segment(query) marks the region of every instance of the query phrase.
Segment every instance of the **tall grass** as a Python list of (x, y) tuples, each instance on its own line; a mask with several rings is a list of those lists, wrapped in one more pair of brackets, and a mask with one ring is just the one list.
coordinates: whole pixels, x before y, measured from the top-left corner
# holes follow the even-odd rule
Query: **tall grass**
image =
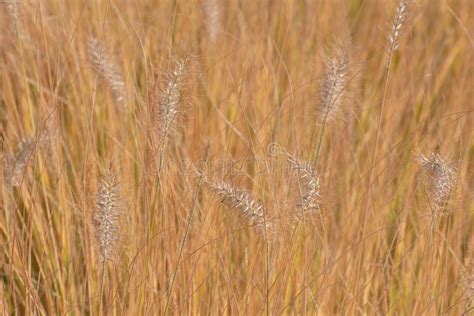
[(1, 142), (0, 231), (0, 315), (120, 315), (201, 314), (431, 315), (472, 313), (474, 206), (473, 71), (474, 53), (472, 39), (474, 9), (470, 0), (366, 1), (357, 0), (265, 1), (236, 0), (56, 1), (0, 1), (0, 138)]

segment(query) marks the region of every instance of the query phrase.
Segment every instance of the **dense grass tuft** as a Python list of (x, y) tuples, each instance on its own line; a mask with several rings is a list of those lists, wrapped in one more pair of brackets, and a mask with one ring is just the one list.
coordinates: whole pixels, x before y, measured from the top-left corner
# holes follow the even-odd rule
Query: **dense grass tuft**
[(464, 315), (473, 314), (474, 211), (474, 88), (473, 0), (250, 0), (36, 1), (0, 0), (0, 270), (0, 315)]

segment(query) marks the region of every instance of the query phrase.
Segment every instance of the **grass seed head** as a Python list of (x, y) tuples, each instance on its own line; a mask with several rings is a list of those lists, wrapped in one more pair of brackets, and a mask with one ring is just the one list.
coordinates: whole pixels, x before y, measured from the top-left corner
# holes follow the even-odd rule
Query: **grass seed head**
[(334, 50), (331, 56), (327, 57), (325, 63), (325, 71), (323, 80), (320, 89), (320, 104), (318, 110), (321, 113), (322, 121), (331, 121), (336, 118), (342, 107), (344, 100), (344, 96), (350, 68), (350, 63), (347, 49), (342, 45), (338, 45)]
[(95, 235), (101, 259), (101, 261), (105, 261), (114, 260), (116, 256), (119, 244), (120, 234), (119, 220), (121, 211), (121, 204), (119, 183), (113, 171), (110, 170), (105, 176), (101, 178), (97, 192), (96, 201), (96, 209), (93, 220)]
[(436, 213), (441, 210), (455, 186), (456, 182), (456, 167), (452, 164), (448, 163), (438, 155), (433, 153), (427, 156), (420, 154), (418, 157), (418, 162), (430, 180), (432, 199), (432, 213)]
[(21, 141), (16, 152), (5, 157), (4, 164), (4, 174), (5, 182), (9, 185), (16, 187), (20, 186), (29, 160), (33, 153), (34, 144), (32, 139), (28, 138), (28, 139)]
[(213, 181), (204, 176), (203, 177), (203, 182), (222, 199), (225, 204), (240, 211), (251, 223), (255, 225), (260, 232), (265, 235), (269, 234), (271, 230), (271, 224), (265, 219), (265, 206), (254, 199), (248, 191), (237, 188), (223, 181)]
[(400, 38), (402, 31), (404, 27), (410, 11), (410, 7), (411, 1), (409, 0), (401, 0), (398, 5), (396, 11), (395, 18), (389, 31), (387, 35), (388, 41), (389, 50), (389, 54), (393, 53), (393, 51), (398, 50), (400, 45)]
[(218, 0), (205, 0), (203, 7), (205, 18), (206, 19), (205, 24), (211, 40), (211, 42), (215, 43), (219, 34), (221, 31), (221, 7)]
[(163, 90), (158, 95), (156, 102), (155, 102), (158, 107), (157, 115), (156, 119), (158, 127), (159, 141), (159, 150), (161, 155), (165, 152), (168, 145), (172, 138), (174, 138), (178, 126), (181, 107), (182, 96), (187, 72), (187, 59), (182, 59), (175, 62), (171, 70), (166, 73), (165, 78), (165, 85)]
[(88, 51), (89, 59), (92, 65), (99, 75), (101, 75), (107, 82), (111, 90), (113, 98), (116, 102), (121, 104), (126, 102), (126, 88), (125, 83), (120, 70), (118, 66), (113, 62), (112, 58), (105, 49), (99, 41), (95, 38), (90, 38), (88, 42)]
[(320, 188), (319, 177), (317, 174), (316, 169), (313, 163), (300, 160), (294, 156), (288, 153), (287, 159), (297, 173), (299, 182), (302, 186), (300, 204), (299, 202), (297, 206), (300, 211), (302, 215), (320, 210), (319, 205), (321, 195), (320, 194)]

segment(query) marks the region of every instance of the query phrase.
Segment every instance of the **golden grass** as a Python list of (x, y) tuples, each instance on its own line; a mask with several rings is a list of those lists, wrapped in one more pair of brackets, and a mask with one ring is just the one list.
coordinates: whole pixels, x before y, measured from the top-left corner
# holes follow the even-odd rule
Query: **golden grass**
[[(474, 7), (471, 0), (418, 0), (400, 36), (400, 48), (391, 55), (390, 69), (386, 72), (388, 43), (385, 33), (390, 31), (398, 1), (369, 0), (209, 1), (194, 0), (22, 1), (17, 5), (11, 0), (0, 2), (0, 131), (3, 166), (0, 204), (0, 314), (35, 315), (277, 314), (356, 314), (425, 315), (470, 313), (472, 294), (473, 267), (474, 107)], [(102, 175), (111, 167), (117, 175), (124, 210), (120, 214), (120, 243), (115, 260), (102, 261), (93, 226), (97, 192)], [(351, 69), (344, 91), (343, 111), (321, 132), (320, 91), (327, 59), (334, 44), (350, 38)], [(170, 70), (178, 59), (189, 57), (189, 73), (178, 96), (180, 116), (176, 131), (169, 136), (166, 154), (161, 155), (158, 112)], [(236, 206), (223, 203), (199, 178), (199, 171), (243, 189), (264, 209), (264, 220), (273, 232), (261, 232)], [(419, 153), (428, 158), (433, 153), (455, 166), (456, 185), (433, 216), (431, 203), (436, 196), (434, 178), (418, 164)], [(287, 161), (288, 154), (304, 161), (317, 161), (318, 206), (298, 216), (306, 185)], [(88, 55), (88, 39), (97, 38), (110, 59), (105, 65), (99, 52), (93, 66)], [(113, 68), (113, 76), (103, 71)]]

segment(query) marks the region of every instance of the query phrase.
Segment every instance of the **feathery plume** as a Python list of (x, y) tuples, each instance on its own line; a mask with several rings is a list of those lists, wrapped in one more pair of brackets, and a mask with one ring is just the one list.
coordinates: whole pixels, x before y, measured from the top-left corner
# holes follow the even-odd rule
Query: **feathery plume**
[(51, 117), (50, 117), (46, 119), (45, 123), (42, 128), (37, 137), (38, 141), (38, 145), (41, 149), (45, 149), (46, 148), (52, 143), (54, 139), (54, 135), (57, 129), (56, 114), (54, 111)]
[(431, 181), (432, 192), (433, 202), (432, 200), (431, 210), (434, 215), (442, 208), (456, 184), (456, 168), (453, 164), (449, 164), (438, 155), (433, 153), (431, 155), (427, 156), (420, 154), (418, 157), (418, 163), (428, 175)]
[(119, 221), (121, 210), (121, 204), (119, 183), (115, 175), (111, 169), (100, 181), (97, 193), (96, 202), (96, 209), (93, 220), (95, 235), (101, 259), (101, 261), (105, 261), (114, 260), (116, 255), (120, 238), (120, 232)]
[(177, 128), (181, 107), (181, 101), (187, 70), (187, 59), (181, 59), (174, 64), (174, 68), (166, 74), (166, 80), (165, 87), (158, 96), (157, 104), (158, 104), (157, 118), (156, 119), (158, 123), (158, 130), (160, 138), (159, 150), (161, 156), (166, 150), (166, 148), (170, 140), (174, 135)]
[(222, 181), (215, 181), (209, 180), (205, 175), (201, 175), (204, 183), (222, 199), (222, 201), (230, 207), (239, 210), (251, 223), (255, 225), (260, 232), (267, 236), (271, 229), (271, 224), (265, 220), (265, 209), (262, 204), (254, 200), (248, 191), (234, 187), (227, 183)]
[(16, 152), (5, 157), (4, 164), (4, 174), (5, 182), (9, 185), (16, 187), (20, 186), (28, 161), (33, 153), (33, 140), (29, 138), (20, 142), (20, 143)]
[(293, 167), (293, 169), (297, 171), (298, 177), (300, 182), (303, 186), (301, 194), (301, 199), (297, 206), (301, 211), (301, 215), (305, 215), (306, 213), (311, 212), (319, 211), (320, 189), (319, 178), (316, 172), (316, 169), (313, 163), (309, 162), (302, 161), (290, 154), (287, 154), (287, 160)]
[(124, 103), (126, 100), (126, 92), (125, 83), (121, 73), (120, 69), (117, 65), (113, 63), (112, 59), (105, 49), (101, 44), (96, 38), (90, 38), (88, 42), (88, 53), (90, 61), (92, 65), (99, 75), (101, 75), (107, 82), (111, 90), (114, 100), (118, 103)]
[(409, 12), (410, 0), (400, 0), (396, 10), (396, 15), (390, 31), (387, 36), (389, 45), (389, 55), (390, 55), (399, 48), (399, 42), (402, 29), (407, 19)]
[(8, 14), (11, 19), (13, 23), (14, 30), (18, 32), (20, 27), (20, 5), (18, 0), (6, 0), (5, 2)]
[(221, 30), (221, 8), (218, 0), (205, 0), (203, 7), (205, 16), (206, 27), (209, 34), (210, 38), (213, 43), (216, 42), (218, 36)]
[(36, 149), (45, 149), (51, 142), (53, 129), (52, 124), (50, 124), (39, 132), (33, 137), (29, 137), (19, 143), (18, 148), (13, 154), (7, 154), (4, 160), (4, 179), (6, 184), (15, 187), (21, 186), (20, 185), (27, 166), (30, 159), (35, 158), (36, 154)]
[(468, 267), (469, 271), (464, 271), (463, 280), (463, 286), (464, 294), (466, 298), (466, 302), (463, 315), (468, 315), (468, 312), (473, 310), (474, 308), (474, 274), (473, 272), (474, 268), (474, 264), (470, 263), (472, 264)]
[(467, 255), (465, 259), (466, 260), (465, 264), (462, 269), (461, 274), (461, 287), (464, 292), (465, 299), (466, 301), (464, 306), (464, 310), (462, 315), (469, 315), (470, 311), (474, 310), (474, 236), (471, 237), (468, 243)]
[(342, 106), (344, 99), (344, 92), (347, 82), (350, 65), (349, 57), (346, 49), (342, 45), (338, 45), (335, 49), (333, 55), (326, 59), (324, 79), (320, 88), (320, 105), (318, 110), (322, 115), (322, 121), (331, 121), (337, 116)]

